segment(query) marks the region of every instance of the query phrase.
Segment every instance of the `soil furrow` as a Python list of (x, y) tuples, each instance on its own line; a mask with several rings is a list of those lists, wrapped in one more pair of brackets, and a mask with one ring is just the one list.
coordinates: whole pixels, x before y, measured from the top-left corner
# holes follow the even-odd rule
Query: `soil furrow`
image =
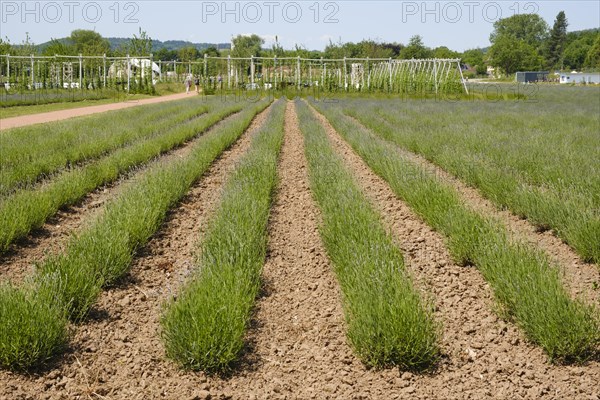
[(20, 282), (34, 271), (34, 264), (43, 260), (47, 254), (63, 251), (71, 235), (80, 230), (86, 222), (91, 221), (96, 212), (101, 212), (106, 201), (115, 197), (124, 186), (145, 170), (160, 163), (167, 163), (176, 159), (183, 158), (190, 152), (194, 144), (205, 134), (232, 119), (240, 113), (234, 113), (213, 125), (204, 133), (144, 163), (133, 168), (121, 176), (117, 181), (99, 188), (89, 193), (75, 205), (65, 207), (52, 217), (40, 228), (33, 231), (25, 238), (14, 243), (9, 251), (4, 254), (0, 254), (0, 279), (16, 283)]
[(268, 254), (263, 271), (263, 294), (257, 303), (249, 336), (249, 353), (234, 377), (228, 380), (214, 382), (213, 386), (220, 392), (244, 399), (312, 399), (381, 398), (386, 400), (400, 395), (400, 389), (395, 387), (396, 371), (373, 372), (366, 369), (353, 354), (346, 341), (344, 317), (338, 284), (318, 233), (320, 221), (319, 211), (310, 191), (303, 139), (293, 103), (288, 102), (286, 110), (285, 135), (279, 162), (279, 176), (280, 180), (270, 216)]
[[(207, 385), (207, 377), (201, 373), (197, 374), (182, 372), (177, 365), (165, 360), (164, 349), (159, 333), (159, 322), (162, 303), (171, 295), (175, 293), (192, 270), (198, 239), (205, 228), (207, 219), (217, 205), (223, 183), (238, 161), (248, 148), (253, 134), (263, 123), (270, 107), (255, 117), (250, 127), (233, 146), (222, 154), (176, 208), (171, 211), (161, 229), (140, 252), (135, 259), (130, 273), (120, 285), (104, 292), (88, 321), (76, 328), (70, 353), (51, 371), (38, 377), (28, 377), (8, 372), (0, 372), (0, 381), (10, 381), (4, 390), (10, 398), (24, 397), (37, 392), (49, 399), (78, 398), (101, 398), (92, 393), (111, 399), (187, 399)], [(0, 400), (4, 393), (0, 388)]]
[[(396, 146), (401, 156), (420, 166), (425, 170), (433, 174), (437, 179), (454, 187), (461, 197), (471, 208), (484, 214), (491, 216), (502, 223), (514, 237), (525, 241), (544, 251), (562, 270), (564, 283), (572, 295), (586, 300), (600, 307), (600, 290), (597, 285), (600, 285), (600, 269), (597, 265), (584, 262), (570, 246), (553, 234), (551, 230), (541, 232), (532, 224), (525, 219), (520, 218), (507, 209), (501, 209), (483, 196), (476, 188), (469, 186), (459, 179), (421, 156)], [(361, 128), (370, 131), (362, 123), (353, 117), (349, 117)]]
[(373, 204), (380, 210), (382, 218), (403, 251), (408, 269), (414, 276), (418, 286), (432, 295), (436, 310), (436, 316), (443, 324), (442, 350), (445, 354), (434, 374), (416, 377), (406, 374), (411, 378), (404, 390), (413, 398), (473, 399), (490, 398), (524, 398), (573, 399), (600, 394), (599, 388), (592, 383), (600, 378), (600, 366), (596, 361), (584, 366), (559, 367), (551, 365), (541, 349), (527, 342), (517, 327), (500, 319), (492, 312), (496, 306), (489, 287), (479, 272), (473, 267), (462, 267), (453, 263), (442, 236), (427, 225), (402, 201), (396, 197), (386, 182), (375, 174), (341, 137), (321, 114), (315, 113), (329, 134), (331, 142), (356, 177)]

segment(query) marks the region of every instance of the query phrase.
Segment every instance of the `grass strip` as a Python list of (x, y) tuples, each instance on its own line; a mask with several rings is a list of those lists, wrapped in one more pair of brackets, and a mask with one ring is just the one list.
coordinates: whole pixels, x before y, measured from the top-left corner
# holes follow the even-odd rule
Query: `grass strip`
[(46, 175), (79, 162), (99, 157), (143, 138), (159, 134), (170, 127), (186, 121), (208, 111), (211, 107), (205, 104), (200, 105), (196, 102), (179, 103), (169, 104), (162, 108), (152, 107), (137, 107), (137, 112), (114, 113), (100, 120), (98, 116), (88, 118), (65, 121), (53, 124), (38, 125), (0, 133), (3, 150), (0, 162), (0, 196), (5, 196), (15, 189), (31, 185)]
[[(593, 181), (585, 170), (578, 173), (572, 172), (573, 166), (583, 165), (564, 153), (575, 152), (592, 153), (582, 145), (580, 149), (573, 144), (556, 144), (563, 154), (549, 162), (539, 156), (540, 162), (534, 162), (520, 151), (514, 150), (517, 145), (502, 145), (502, 136), (486, 133), (482, 135), (459, 131), (455, 134), (437, 132), (430, 135), (421, 133), (418, 128), (412, 131), (400, 127), (402, 122), (394, 118), (390, 111), (384, 116), (363, 105), (345, 109), (346, 113), (356, 118), (380, 137), (410, 151), (420, 154), (481, 191), (484, 196), (500, 206), (508, 208), (517, 215), (524, 217), (541, 229), (553, 229), (556, 235), (567, 243), (586, 261), (600, 264), (600, 214), (593, 198), (598, 196), (597, 179)], [(539, 139), (529, 138), (527, 145), (530, 154), (545, 153), (548, 143)], [(489, 136), (490, 143), (482, 143), (478, 136)], [(556, 143), (558, 134), (552, 133), (549, 138)], [(477, 144), (486, 152), (477, 154)], [(532, 170), (544, 170), (537, 176)], [(518, 127), (518, 122), (506, 121), (511, 123)], [(436, 126), (425, 128), (434, 130)]]
[(283, 124), (285, 101), (280, 99), (273, 107), (265, 124), (252, 140), (250, 148), (226, 183), (220, 203), (201, 248), (197, 271), (174, 299), (166, 303), (161, 321), (163, 338), (168, 356), (187, 368), (195, 370), (220, 371), (228, 369), (238, 356), (244, 346), (244, 335), (250, 319), (251, 311), (260, 287), (260, 276), (266, 254), (268, 217), (273, 193), (277, 179), (277, 159), (283, 140)]
[(14, 241), (27, 235), (30, 231), (43, 225), (46, 220), (61, 208), (75, 203), (97, 187), (112, 182), (132, 168), (148, 161), (155, 157), (172, 149), (201, 134), (221, 119), (238, 111), (242, 108), (242, 103), (225, 106), (215, 112), (181, 124), (173, 126), (162, 134), (136, 143), (131, 146), (119, 149), (106, 157), (78, 168), (66, 170), (41, 187), (19, 190), (0, 203), (0, 253), (5, 252)]
[(440, 326), (434, 319), (433, 306), (429, 301), (422, 299), (405, 268), (402, 254), (384, 228), (380, 218), (358, 186), (350, 172), (344, 166), (344, 161), (332, 148), (324, 129), (304, 102), (297, 102), (297, 108), (305, 143), (305, 152), (308, 162), (311, 189), (321, 210), (323, 221), (320, 232), (342, 290), (345, 316), (348, 327), (348, 338), (357, 355), (366, 364), (373, 367), (398, 366), (404, 369), (421, 370), (431, 367), (438, 360)]
[(337, 108), (315, 103), (339, 133), (363, 159), (377, 175), (386, 180), (396, 195), (403, 200), (430, 225), (447, 237), (450, 251), (459, 262), (472, 263), (477, 266), (492, 288), (507, 317), (511, 317), (523, 330), (530, 340), (542, 347), (552, 361), (560, 362), (583, 361), (597, 352), (600, 336), (598, 317), (595, 309), (586, 305), (580, 300), (571, 298), (562, 284), (558, 267), (551, 264), (545, 254), (524, 244), (511, 239), (503, 226), (465, 206), (454, 188), (441, 182), (432, 174), (402, 157), (395, 146), (359, 126)]
[[(201, 138), (186, 158), (153, 167), (129, 185), (120, 195), (107, 205), (103, 213), (86, 229), (71, 239), (64, 253), (51, 256), (38, 266), (38, 272), (29, 283), (17, 290), (11, 288), (0, 290), (0, 310), (9, 309), (11, 317), (21, 315), (20, 326), (38, 327), (24, 336), (21, 331), (13, 328), (14, 318), (0, 318), (0, 357), (3, 368), (26, 369), (43, 363), (61, 351), (66, 340), (66, 320), (79, 321), (84, 319), (103, 287), (112, 284), (127, 273), (136, 250), (145, 243), (159, 227), (169, 209), (177, 203), (223, 151), (232, 145), (248, 126), (254, 116), (268, 105), (269, 101), (264, 100), (248, 106), (235, 118)], [(55, 324), (45, 326), (40, 323), (52, 317), (57, 318)], [(37, 293), (50, 295), (32, 296)], [(39, 351), (40, 345), (45, 351)]]

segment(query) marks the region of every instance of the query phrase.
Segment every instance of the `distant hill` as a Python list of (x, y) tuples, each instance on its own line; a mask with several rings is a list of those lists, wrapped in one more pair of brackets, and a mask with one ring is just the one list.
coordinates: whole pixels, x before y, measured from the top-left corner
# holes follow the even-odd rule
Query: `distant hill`
[[(220, 50), (230, 49), (231, 45), (230, 43), (194, 43), (189, 41), (177, 40), (172, 40), (162, 41), (153, 39), (152, 43), (153, 52), (164, 48), (168, 50), (178, 50), (185, 47), (194, 47), (199, 50), (203, 50), (209, 47), (215, 47)], [(115, 50), (129, 43), (130, 38), (122, 38), (110, 37), (105, 39), (107, 39), (112, 50)], [(51, 42), (50, 41), (37, 45), (39, 52), (44, 50)], [(61, 38), (57, 40), (64, 43), (68, 42), (68, 38)]]

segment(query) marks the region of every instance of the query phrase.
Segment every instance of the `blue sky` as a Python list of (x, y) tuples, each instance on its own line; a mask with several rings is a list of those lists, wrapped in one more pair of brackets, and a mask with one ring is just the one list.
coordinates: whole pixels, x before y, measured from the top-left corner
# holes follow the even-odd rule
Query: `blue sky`
[(557, 13), (564, 9), (569, 23), (568, 31), (600, 27), (600, 2), (592, 0), (582, 1), (398, 1), (245, 1), (61, 1), (2, 1), (0, 3), (0, 35), (4, 40), (7, 36), (12, 43), (21, 43), (27, 31), (34, 43), (43, 43), (51, 38), (66, 37), (75, 29), (92, 29), (107, 37), (131, 37), (141, 27), (153, 38), (161, 40), (187, 40), (195, 42), (226, 42), (238, 34), (256, 33), (266, 38), (266, 45), (270, 45), (277, 35), (284, 48), (291, 48), (296, 44), (312, 49), (322, 50), (329, 41), (358, 41), (368, 39), (406, 43), (412, 35), (418, 34), (422, 36), (426, 45), (431, 47), (444, 46), (460, 51), (471, 48), (489, 46), (488, 38), (497, 19), (520, 13), (534, 12), (542, 16), (551, 26)]

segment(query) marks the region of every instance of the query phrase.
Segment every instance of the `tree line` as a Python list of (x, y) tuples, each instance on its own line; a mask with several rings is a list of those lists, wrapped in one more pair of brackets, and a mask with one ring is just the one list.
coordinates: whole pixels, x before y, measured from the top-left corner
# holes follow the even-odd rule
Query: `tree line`
[(206, 55), (213, 57), (246, 57), (255, 56), (274, 57), (292, 57), (338, 59), (345, 58), (390, 58), (394, 59), (445, 58), (459, 58), (470, 67), (468, 74), (484, 75), (489, 65), (508, 75), (525, 70), (600, 70), (600, 29), (572, 32), (567, 31), (568, 23), (565, 13), (560, 11), (551, 28), (538, 14), (519, 14), (496, 21), (489, 39), (491, 44), (489, 48), (479, 48), (458, 52), (443, 46), (432, 48), (426, 46), (421, 35), (413, 35), (407, 44), (395, 42), (383, 42), (367, 39), (357, 42), (330, 41), (323, 51), (310, 50), (297, 45), (292, 49), (283, 49), (277, 38), (270, 48), (264, 48), (264, 39), (257, 35), (239, 35), (231, 40), (232, 48), (223, 51), (211, 46), (201, 51), (192, 45), (175, 50), (163, 48), (153, 51), (151, 38), (140, 28), (138, 34), (115, 49), (111, 49), (109, 41), (96, 32), (88, 30), (74, 30), (68, 38), (60, 40), (54, 39), (41, 50), (31, 42), (28, 35), (23, 43), (16, 45), (0, 39), (0, 54), (27, 55), (33, 54), (52, 55), (97, 55), (104, 54), (108, 56), (143, 55), (153, 53), (154, 59), (168, 61), (177, 60), (186, 62), (200, 60)]

